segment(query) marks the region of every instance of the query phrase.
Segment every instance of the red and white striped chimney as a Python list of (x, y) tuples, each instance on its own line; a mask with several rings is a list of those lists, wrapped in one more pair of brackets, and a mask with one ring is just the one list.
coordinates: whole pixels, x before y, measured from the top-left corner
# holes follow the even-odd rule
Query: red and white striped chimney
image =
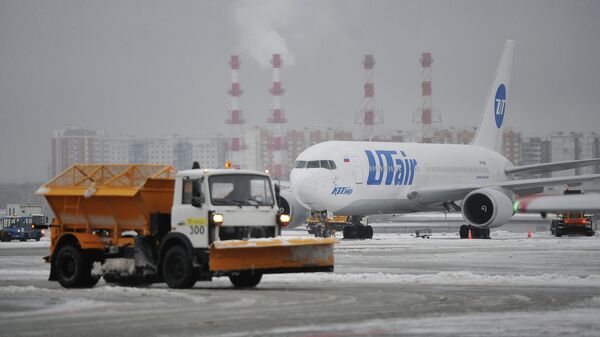
[(432, 105), (432, 88), (431, 65), (433, 61), (430, 52), (423, 52), (421, 56), (420, 61), (422, 68), (422, 97), (421, 118), (422, 128), (421, 135), (423, 143), (431, 143), (433, 138), (432, 121), (433, 106)]
[(364, 75), (364, 98), (362, 122), (364, 126), (364, 134), (363, 136), (365, 140), (370, 140), (373, 136), (373, 127), (375, 123), (375, 112), (374, 89), (374, 67), (375, 63), (373, 54), (364, 55), (363, 65), (365, 70)]
[(285, 135), (284, 125), (287, 121), (284, 110), (281, 106), (281, 97), (284, 92), (280, 78), (280, 73), (283, 60), (280, 54), (273, 54), (271, 62), (273, 67), (273, 81), (272, 86), (269, 91), (272, 95), (272, 103), (271, 116), (266, 121), (272, 125), (270, 132), (269, 150), (272, 159), (270, 167), (271, 172), (274, 179), (287, 179), (287, 171), (286, 164), (287, 160), (286, 153), (287, 148), (284, 135)]
[(231, 55), (229, 63), (231, 71), (231, 88), (227, 91), (231, 98), (231, 106), (226, 120), (226, 124), (231, 125), (231, 136), (228, 143), (228, 147), (227, 160), (229, 160), (234, 168), (245, 168), (246, 164), (244, 159), (244, 149), (246, 148), (244, 139), (243, 126), (245, 122), (241, 108), (240, 101), (240, 97), (243, 91), (241, 89), (238, 77), (238, 73), (241, 62), (240, 63), (239, 55)]

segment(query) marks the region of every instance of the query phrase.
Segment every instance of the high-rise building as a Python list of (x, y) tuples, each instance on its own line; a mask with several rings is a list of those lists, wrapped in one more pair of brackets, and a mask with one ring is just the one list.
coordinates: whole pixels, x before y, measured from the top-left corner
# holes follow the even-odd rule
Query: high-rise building
[(104, 161), (103, 154), (103, 144), (105, 136), (104, 132), (101, 130), (70, 128), (63, 130), (54, 130), (51, 139), (51, 173), (53, 177), (57, 175), (65, 169), (76, 163), (100, 163)]
[(291, 168), (293, 167), (293, 163), (298, 156), (303, 150), (307, 148), (307, 142), (304, 130), (290, 129), (286, 131), (287, 151), (287, 155), (288, 163), (287, 167)]
[(129, 163), (142, 164), (146, 163), (169, 164), (178, 169), (184, 169), (191, 168), (193, 161), (199, 161), (202, 167), (223, 167), (226, 159), (227, 140), (219, 136), (189, 138), (173, 136), (154, 138), (117, 137), (113, 138), (107, 137), (103, 131), (82, 129), (69, 129), (65, 130), (55, 130), (51, 141), (52, 155), (51, 160), (52, 176), (55, 176), (63, 170), (74, 164), (85, 163), (104, 163), (125, 164)]
[[(520, 162), (513, 164), (522, 165), (530, 165), (542, 163), (547, 163), (551, 161), (551, 144), (550, 140), (540, 137), (523, 137), (521, 140), (521, 158)], [(528, 177), (550, 177), (552, 173), (543, 173), (545, 174), (528, 175)]]
[[(555, 162), (562, 161), (596, 158), (600, 155), (599, 135), (594, 133), (556, 132), (551, 134), (551, 148), (552, 154), (551, 161)], [(592, 174), (598, 172), (598, 166), (588, 166), (579, 168), (556, 172), (553, 173), (553, 176), (568, 176), (578, 174)]]
[(133, 139), (132, 137), (118, 137), (110, 138), (108, 137), (104, 139), (103, 153), (103, 162), (106, 163), (124, 164), (129, 163), (129, 155), (130, 145)]
[[(599, 142), (599, 135), (595, 133), (588, 133), (577, 134), (577, 159), (586, 159), (595, 158), (599, 157), (600, 153)], [(577, 174), (592, 174), (599, 173), (597, 164), (596, 166), (588, 166), (575, 169)]]
[[(559, 132), (555, 132), (550, 135), (551, 147), (551, 161), (554, 162), (569, 161), (576, 160), (577, 158), (578, 147), (577, 134), (572, 132), (570, 133)], [(553, 176), (571, 176), (575, 174), (575, 169), (566, 170), (553, 172)]]
[(516, 132), (511, 128), (507, 128), (503, 134), (502, 153), (510, 162), (514, 164), (518, 164), (521, 160), (521, 145), (522, 141), (521, 136), (521, 132)]

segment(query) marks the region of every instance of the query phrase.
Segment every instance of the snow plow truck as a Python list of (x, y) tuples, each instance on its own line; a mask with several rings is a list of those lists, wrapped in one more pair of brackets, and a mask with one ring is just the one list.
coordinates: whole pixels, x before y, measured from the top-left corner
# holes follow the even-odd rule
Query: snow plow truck
[(235, 287), (255, 287), (265, 273), (330, 272), (334, 267), (333, 244), (337, 242), (334, 238), (282, 237), (281, 230), (292, 219), (278, 207), (278, 186), (273, 185), (269, 175), (261, 172), (227, 169), (199, 169), (195, 162), (195, 169), (179, 171), (168, 165), (135, 164), (127, 165), (73, 165), (39, 189), (36, 193), (45, 197), (56, 217), (51, 224), (51, 241), (50, 254), (44, 259), (51, 264), (49, 280), (57, 281), (65, 288), (80, 288), (93, 287), (102, 276), (107, 283), (135, 285), (165, 282), (172, 288), (190, 288), (199, 280), (210, 280), (214, 277), (227, 276)]

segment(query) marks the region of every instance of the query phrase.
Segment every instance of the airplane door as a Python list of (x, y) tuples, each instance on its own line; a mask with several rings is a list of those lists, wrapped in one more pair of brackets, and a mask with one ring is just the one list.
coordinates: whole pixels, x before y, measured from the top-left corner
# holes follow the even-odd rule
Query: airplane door
[(352, 162), (355, 179), (355, 183), (357, 184), (361, 184), (363, 183), (362, 170), (358, 156), (352, 156)]

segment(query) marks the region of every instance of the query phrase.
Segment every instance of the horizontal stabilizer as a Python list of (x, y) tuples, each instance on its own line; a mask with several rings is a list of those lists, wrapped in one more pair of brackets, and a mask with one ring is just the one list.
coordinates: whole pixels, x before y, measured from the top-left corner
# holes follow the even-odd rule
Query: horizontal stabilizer
[(507, 174), (522, 173), (529, 173), (533, 174), (551, 172), (565, 170), (589, 166), (596, 165), (600, 164), (600, 158), (594, 158), (592, 159), (588, 159), (569, 161), (549, 163), (538, 164), (521, 166), (516, 166), (506, 169), (505, 172)]

